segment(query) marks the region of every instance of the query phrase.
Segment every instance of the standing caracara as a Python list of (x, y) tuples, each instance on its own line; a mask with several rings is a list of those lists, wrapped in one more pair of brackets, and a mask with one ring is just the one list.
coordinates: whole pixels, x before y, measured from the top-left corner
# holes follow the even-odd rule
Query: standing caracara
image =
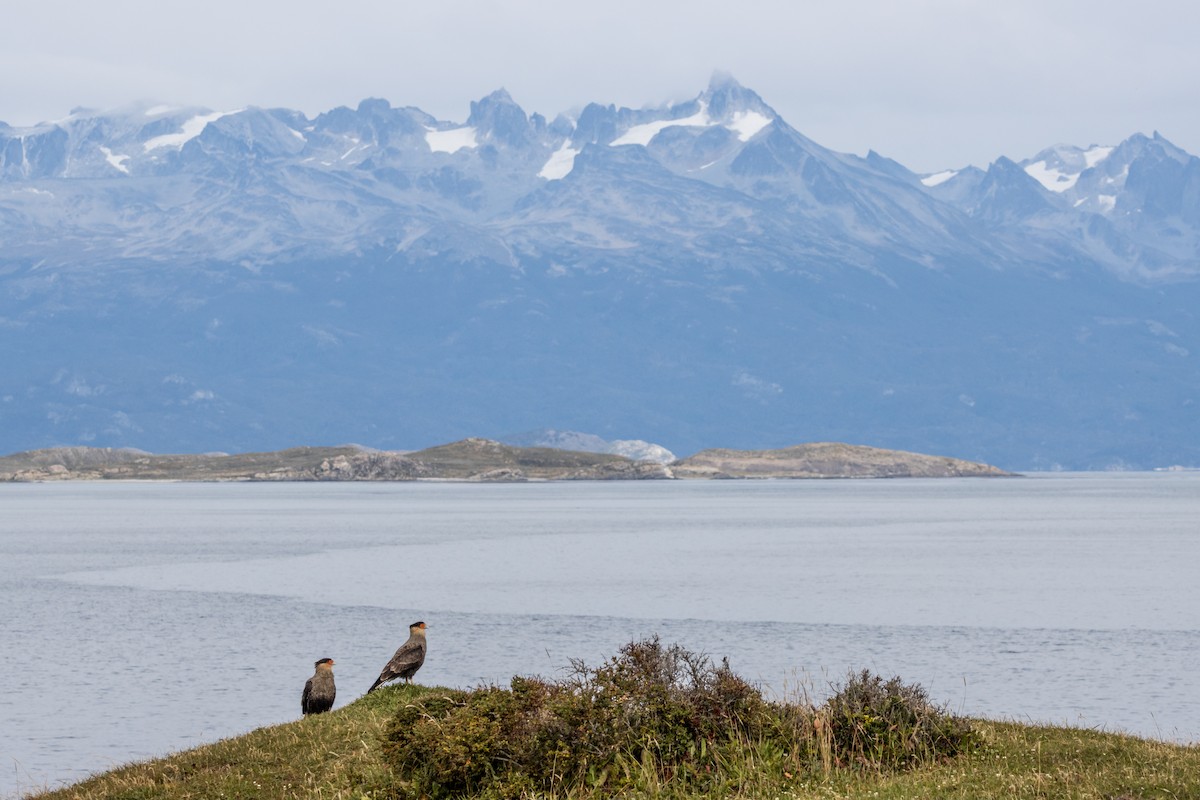
[(368, 689), (369, 693), (379, 687), (382, 683), (398, 678), (404, 678), (406, 682), (411, 682), (412, 677), (422, 665), (426, 654), (426, 623), (419, 621), (409, 625), (410, 637), (395, 653), (391, 659), (384, 667), (375, 683)]
[(328, 657), (315, 662), (315, 673), (305, 684), (302, 695), (301, 706), (304, 715), (317, 714), (329, 711), (335, 700), (336, 690), (332, 668), (335, 662)]

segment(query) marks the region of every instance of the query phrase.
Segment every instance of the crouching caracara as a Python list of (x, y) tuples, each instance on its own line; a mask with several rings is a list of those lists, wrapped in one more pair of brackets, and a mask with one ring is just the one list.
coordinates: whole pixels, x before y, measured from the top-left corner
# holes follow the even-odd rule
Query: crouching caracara
[(426, 622), (418, 621), (409, 626), (410, 637), (395, 653), (391, 659), (385, 666), (374, 684), (368, 690), (368, 694), (385, 682), (398, 678), (403, 678), (407, 682), (411, 682), (412, 677), (422, 665), (426, 654)]
[(302, 711), (305, 716), (327, 712), (333, 706), (336, 694), (336, 688), (332, 668), (335, 662), (328, 657), (315, 662), (315, 674), (305, 682), (301, 700)]

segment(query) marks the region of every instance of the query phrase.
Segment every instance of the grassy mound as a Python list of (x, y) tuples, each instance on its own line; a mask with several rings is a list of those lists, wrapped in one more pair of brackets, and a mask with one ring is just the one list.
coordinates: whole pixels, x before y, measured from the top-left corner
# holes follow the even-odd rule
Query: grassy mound
[(398, 707), (430, 691), (418, 686), (399, 686), (367, 695), (347, 707), (284, 724), (260, 728), (247, 733), (161, 758), (120, 767), (68, 787), (32, 796), (49, 800), (198, 800), (210, 798), (327, 798), (338, 800), (393, 797), (401, 788), (381, 755), (380, 740)]
[(486, 687), (469, 692), (414, 686), (386, 687), (335, 711), (256, 731), (167, 757), (115, 769), (71, 786), (35, 796), (47, 800), (191, 800), (195, 798), (320, 798), (352, 800), (429, 797), (690, 798), (790, 797), (925, 800), (930, 798), (1108, 800), (1200, 799), (1200, 749), (1102, 732), (958, 718), (930, 705), (921, 688), (853, 672), (822, 705), (771, 703), (727, 667), (653, 640), (631, 644), (595, 669), (579, 663), (564, 681), (516, 678), (509, 689)]

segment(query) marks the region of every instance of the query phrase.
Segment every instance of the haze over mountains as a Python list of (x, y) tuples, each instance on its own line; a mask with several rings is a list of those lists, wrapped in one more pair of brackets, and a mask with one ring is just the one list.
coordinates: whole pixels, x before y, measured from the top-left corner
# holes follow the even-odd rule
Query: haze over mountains
[(0, 127), (0, 453), (56, 445), (132, 446), (156, 452), (246, 451), (353, 442), (391, 450), (548, 427), (618, 440), (645, 440), (685, 454), (709, 447), (769, 448), (809, 441), (843, 441), (985, 461), (1011, 469), (1199, 465), (1200, 161), (1156, 134), (1103, 145), (1055, 146), (1028, 158), (920, 175), (874, 152), (862, 157), (833, 152), (806, 138), (746, 87), (720, 76), (693, 101), (639, 111), (595, 104), (552, 120), (526, 113), (502, 89), (472, 104), (466, 122), (449, 122), (375, 99), (310, 118), (289, 109), (210, 110), (139, 106), (112, 112), (74, 111), (66, 120), (23, 129)]

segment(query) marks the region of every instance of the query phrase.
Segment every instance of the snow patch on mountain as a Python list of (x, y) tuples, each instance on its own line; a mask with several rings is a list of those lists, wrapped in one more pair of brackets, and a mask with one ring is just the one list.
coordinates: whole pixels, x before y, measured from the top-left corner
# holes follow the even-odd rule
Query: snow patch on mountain
[(123, 173), (128, 174), (129, 170), (125, 163), (130, 157), (127, 155), (116, 154), (109, 148), (101, 145), (100, 149), (106, 160), (109, 164)]
[(928, 187), (932, 187), (937, 186), (953, 178), (958, 174), (959, 170), (946, 170), (941, 172), (931, 174), (926, 176), (921, 179), (921, 183)]
[(470, 125), (457, 128), (442, 130), (426, 127), (425, 139), (431, 151), (453, 154), (463, 149), (473, 149), (478, 147), (477, 135), (476, 129)]
[(1026, 172), (1048, 190), (1060, 194), (1074, 188), (1080, 176), (1084, 171), (1094, 168), (1106, 159), (1116, 149), (1111, 146), (1092, 145), (1086, 149), (1073, 146), (1060, 144), (1041, 152), (1022, 164)]
[(1094, 146), (1083, 153), (1087, 168), (1091, 168), (1109, 156), (1115, 148), (1111, 146)]
[(744, 109), (736, 111), (726, 119), (714, 118), (709, 112), (709, 105), (700, 100), (699, 111), (687, 117), (682, 118), (657, 120), (632, 126), (621, 135), (610, 142), (610, 146), (617, 147), (632, 144), (646, 146), (662, 131), (674, 127), (708, 128), (722, 126), (736, 134), (740, 142), (746, 142), (772, 123), (773, 119), (758, 111), (751, 109)]
[(207, 114), (194, 116), (182, 124), (180, 132), (162, 135), (150, 139), (143, 143), (144, 152), (166, 147), (181, 148), (188, 141), (200, 135), (208, 124), (228, 115), (238, 113), (239, 112), (214, 112)]
[(352, 146), (340, 155), (340, 160), (345, 160), (355, 153), (358, 152), (370, 149), (371, 145), (362, 143), (362, 141), (356, 138), (351, 140)]
[(750, 140), (755, 135), (772, 122), (770, 118), (756, 111), (748, 110), (736, 112), (727, 127), (738, 135), (739, 140), (745, 142)]
[(575, 157), (582, 151), (570, 147), (570, 141), (564, 142), (561, 147), (553, 153), (539, 172), (538, 176), (549, 181), (558, 180), (563, 178), (570, 173), (573, 168)]
[(1049, 191), (1060, 193), (1072, 188), (1078, 179), (1078, 173), (1072, 174), (1061, 171), (1050, 166), (1047, 161), (1043, 160), (1025, 166), (1025, 172), (1036, 180)]
[(633, 126), (621, 136), (611, 142), (610, 146), (616, 147), (632, 144), (646, 146), (662, 131), (668, 128), (677, 126), (690, 127), (710, 127), (715, 124), (709, 117), (706, 106), (701, 104), (699, 111), (687, 118), (660, 120)]

